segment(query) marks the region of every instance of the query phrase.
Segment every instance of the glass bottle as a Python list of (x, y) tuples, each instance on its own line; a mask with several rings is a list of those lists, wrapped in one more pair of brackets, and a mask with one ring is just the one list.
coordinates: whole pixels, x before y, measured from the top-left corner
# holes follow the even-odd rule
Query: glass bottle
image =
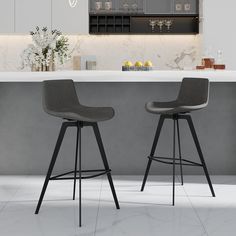
[(217, 53), (217, 57), (216, 64), (220, 64), (219, 65), (223, 64), (223, 52), (220, 50), (218, 50)]

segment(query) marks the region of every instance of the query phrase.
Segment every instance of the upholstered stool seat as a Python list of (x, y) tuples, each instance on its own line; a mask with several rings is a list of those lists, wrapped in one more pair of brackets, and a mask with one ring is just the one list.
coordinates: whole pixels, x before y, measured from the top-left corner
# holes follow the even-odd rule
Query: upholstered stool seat
[(43, 96), (44, 100), (43, 104), (45, 112), (53, 116), (59, 117), (64, 119), (80, 121), (89, 122), (99, 122), (108, 120), (114, 118), (114, 109), (110, 107), (90, 107), (82, 105), (79, 101), (74, 87), (73, 81), (69, 80), (55, 80), (53, 81), (45, 81), (43, 85), (44, 87), (43, 92)]
[(170, 114), (187, 113), (204, 108), (208, 105), (209, 87), (209, 81), (206, 79), (186, 78), (184, 79), (183, 79), (179, 94), (176, 100), (168, 102), (148, 102), (146, 105), (146, 110), (151, 113), (156, 114)]

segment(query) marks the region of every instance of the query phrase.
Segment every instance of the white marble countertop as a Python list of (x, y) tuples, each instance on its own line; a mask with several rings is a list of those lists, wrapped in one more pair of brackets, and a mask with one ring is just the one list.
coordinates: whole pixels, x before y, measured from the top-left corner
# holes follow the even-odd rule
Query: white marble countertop
[(190, 71), (173, 71), (151, 71), (145, 72), (141, 71), (137, 72), (108, 71), (67, 71), (45, 72), (0, 72), (0, 82), (40, 82), (44, 80), (67, 79), (72, 79), (76, 82), (181, 82), (184, 77), (194, 77), (209, 78), (211, 82), (236, 82), (236, 71), (227, 71), (229, 70), (221, 71), (208, 70), (206, 71), (198, 71), (194, 70)]

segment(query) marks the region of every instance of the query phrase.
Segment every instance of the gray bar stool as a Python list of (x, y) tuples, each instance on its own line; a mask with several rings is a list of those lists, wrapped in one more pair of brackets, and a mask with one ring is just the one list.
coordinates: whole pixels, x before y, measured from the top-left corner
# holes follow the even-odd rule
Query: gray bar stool
[[(151, 165), (152, 161), (160, 162), (165, 164), (169, 164), (173, 166), (173, 186), (172, 205), (176, 204), (175, 203), (175, 165), (180, 165), (181, 181), (183, 186), (183, 175), (182, 166), (194, 166), (203, 167), (204, 172), (206, 177), (213, 197), (215, 197), (214, 191), (207, 168), (200, 145), (193, 123), (192, 119), (189, 113), (201, 109), (205, 108), (208, 104), (209, 96), (209, 79), (193, 78), (184, 78), (182, 82), (178, 97), (175, 101), (167, 102), (150, 102), (146, 104), (146, 110), (151, 113), (160, 115), (160, 117), (156, 132), (151, 151), (150, 155), (148, 157), (148, 162), (141, 189), (143, 192)], [(198, 163), (188, 160), (182, 158), (180, 139), (179, 122), (180, 118), (186, 120), (189, 126), (194, 142), (196, 146), (201, 163)], [(165, 119), (173, 119), (173, 158), (163, 157), (158, 157), (154, 156), (156, 149), (157, 144), (159, 139), (162, 127)], [(176, 125), (177, 127), (177, 133), (178, 145), (179, 159), (176, 158)]]
[[(100, 176), (106, 174), (108, 179), (115, 203), (117, 209), (120, 208), (113, 183), (110, 169), (108, 163), (97, 122), (105, 121), (113, 118), (114, 114), (113, 108), (109, 107), (88, 107), (80, 104), (77, 96), (74, 84), (72, 80), (56, 80), (52, 81), (43, 81), (43, 104), (45, 112), (53, 116), (68, 120), (63, 122), (61, 128), (56, 144), (46, 177), (38, 203), (35, 214), (38, 214), (49, 182), (49, 180), (74, 180), (73, 196), (73, 200), (75, 199), (76, 181), (79, 178), (79, 226), (81, 226), (81, 180)], [(87, 126), (92, 126), (100, 152), (104, 166), (104, 169), (100, 170), (82, 170), (81, 163), (81, 129)], [(76, 150), (74, 170), (69, 172), (54, 176), (51, 176), (63, 139), (66, 131), (68, 127), (77, 127)], [(89, 173), (89, 176), (82, 176), (82, 173)], [(79, 170), (77, 169), (78, 157), (79, 155)], [(73, 177), (65, 176), (73, 174)]]

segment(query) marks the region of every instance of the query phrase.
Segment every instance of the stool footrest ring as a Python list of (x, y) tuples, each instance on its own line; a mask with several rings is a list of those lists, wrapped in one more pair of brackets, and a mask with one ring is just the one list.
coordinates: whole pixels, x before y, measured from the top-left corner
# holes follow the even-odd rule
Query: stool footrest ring
[[(161, 163), (173, 165), (173, 158), (167, 157), (160, 157), (152, 156), (148, 156), (148, 158), (154, 161), (160, 162)], [(182, 158), (182, 165), (187, 166), (197, 166), (201, 167), (203, 166), (202, 164), (187, 160)], [(177, 165), (181, 165), (180, 160), (181, 159), (175, 158), (175, 164)]]
[[(102, 175), (104, 175), (109, 173), (111, 172), (110, 168), (109, 170), (101, 169), (97, 169), (99, 170), (82, 170), (81, 173), (94, 173), (94, 174), (86, 176), (82, 176), (81, 179), (88, 179), (98, 177)], [(75, 173), (75, 171), (69, 171), (71, 172), (67, 172), (62, 174), (56, 175), (50, 178), (50, 180), (74, 180), (74, 177), (65, 177), (63, 176), (69, 175)], [(76, 177), (76, 179), (80, 179), (80, 177)], [(77, 173), (80, 173), (78, 170)]]

